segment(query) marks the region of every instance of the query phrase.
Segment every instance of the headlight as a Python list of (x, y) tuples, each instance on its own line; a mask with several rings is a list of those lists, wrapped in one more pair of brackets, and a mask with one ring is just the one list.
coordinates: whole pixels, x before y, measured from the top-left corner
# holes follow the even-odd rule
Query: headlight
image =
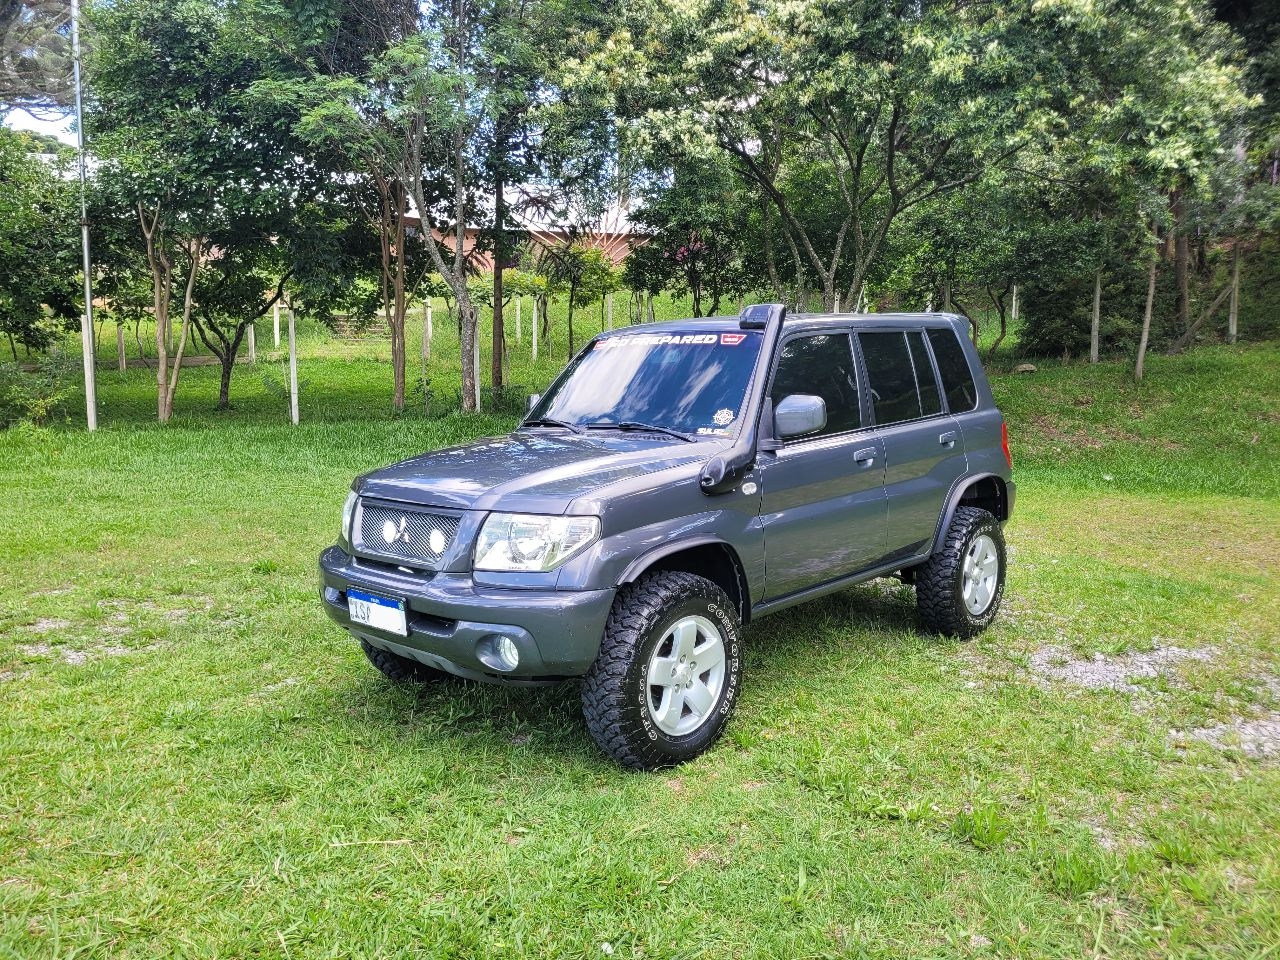
[(354, 513), (357, 502), (357, 494), (352, 490), (348, 495), (343, 507), (341, 525), (340, 540), (349, 543), (351, 534), (351, 526)]
[(475, 552), (475, 569), (491, 571), (550, 571), (593, 543), (599, 537), (600, 525), (597, 517), (568, 517), (494, 513), (488, 517), (480, 533)]

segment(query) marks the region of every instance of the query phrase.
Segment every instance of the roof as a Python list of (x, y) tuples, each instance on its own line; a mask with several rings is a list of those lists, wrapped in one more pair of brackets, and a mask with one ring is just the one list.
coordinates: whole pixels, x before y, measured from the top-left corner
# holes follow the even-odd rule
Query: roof
[[(893, 325), (914, 326), (923, 321), (949, 325), (960, 318), (953, 314), (935, 312), (929, 313), (922, 312), (912, 313), (901, 312), (868, 314), (846, 313), (835, 314), (817, 313), (804, 313), (788, 314), (784, 323), (784, 329), (801, 327), (810, 328), (820, 328), (824, 326), (844, 326), (850, 321), (858, 321), (878, 325)], [(685, 332), (739, 330), (739, 315), (680, 319), (622, 327), (606, 332), (604, 336), (637, 332)]]

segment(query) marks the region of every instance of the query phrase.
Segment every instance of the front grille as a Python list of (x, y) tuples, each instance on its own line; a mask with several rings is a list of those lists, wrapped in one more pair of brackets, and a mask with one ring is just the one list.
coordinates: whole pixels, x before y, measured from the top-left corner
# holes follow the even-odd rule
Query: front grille
[(356, 547), (365, 553), (404, 560), (434, 569), (453, 542), (459, 526), (459, 518), (443, 514), (399, 509), (376, 504), (362, 502), (360, 512), (359, 537)]

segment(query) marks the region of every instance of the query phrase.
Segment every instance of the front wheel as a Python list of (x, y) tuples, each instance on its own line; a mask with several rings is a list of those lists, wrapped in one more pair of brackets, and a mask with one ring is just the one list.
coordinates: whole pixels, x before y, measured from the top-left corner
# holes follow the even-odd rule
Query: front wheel
[(587, 727), (601, 749), (624, 766), (645, 771), (671, 766), (700, 755), (720, 737), (736, 702), (742, 676), (741, 627), (735, 608), (721, 589), (707, 579), (684, 572), (662, 572), (646, 576), (619, 591), (608, 619), (599, 655), (582, 683), (582, 704)]
[(988, 627), (998, 613), (1005, 582), (1006, 552), (1002, 529), (990, 511), (972, 507), (958, 507), (947, 530), (943, 546), (916, 570), (917, 611), (922, 625), (930, 631), (966, 639), (973, 637)]

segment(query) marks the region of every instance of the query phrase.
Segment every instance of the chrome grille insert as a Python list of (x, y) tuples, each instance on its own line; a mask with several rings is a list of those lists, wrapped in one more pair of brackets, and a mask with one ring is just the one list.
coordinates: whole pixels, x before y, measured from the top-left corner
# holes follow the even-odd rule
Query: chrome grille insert
[(434, 570), (455, 539), (460, 518), (444, 514), (399, 508), (361, 501), (359, 517), (357, 549), (368, 554), (408, 561)]

